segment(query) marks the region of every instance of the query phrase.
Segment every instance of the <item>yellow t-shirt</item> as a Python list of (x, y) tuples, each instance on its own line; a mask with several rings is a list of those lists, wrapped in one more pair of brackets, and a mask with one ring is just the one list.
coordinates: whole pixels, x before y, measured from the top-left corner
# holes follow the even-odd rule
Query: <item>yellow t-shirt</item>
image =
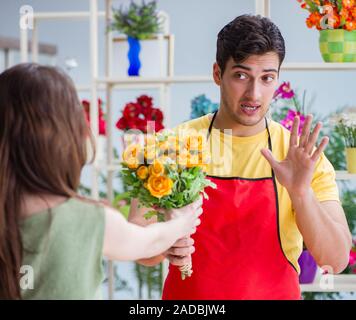
[[(228, 132), (222, 133), (219, 129), (212, 128), (209, 140), (211, 148), (210, 154), (211, 160), (207, 170), (208, 175), (225, 177), (256, 178), (271, 177), (271, 168), (268, 162), (262, 155), (260, 151), (263, 148), (268, 148), (268, 132), (265, 130), (255, 135), (247, 137), (241, 137), (233, 136)], [(303, 241), (302, 236), (297, 227), (294, 209), (293, 211), (291, 200), (287, 191), (277, 180), (277, 186), (279, 206), (279, 224), (280, 236), (282, 248), (287, 258), (294, 266), (299, 273), (301, 271), (297, 262), (303, 248)], [(339, 197), (338, 188), (335, 179), (335, 172), (333, 167), (327, 158), (322, 154), (316, 165), (311, 185), (316, 197), (320, 202), (331, 200), (339, 201)], [(290, 132), (280, 124), (272, 120), (268, 120), (268, 126), (271, 137), (273, 155), (279, 161), (283, 160), (287, 154), (289, 146)], [(176, 129), (180, 135), (195, 133), (202, 134), (206, 137), (212, 116), (210, 114), (205, 116), (186, 122), (178, 126)]]

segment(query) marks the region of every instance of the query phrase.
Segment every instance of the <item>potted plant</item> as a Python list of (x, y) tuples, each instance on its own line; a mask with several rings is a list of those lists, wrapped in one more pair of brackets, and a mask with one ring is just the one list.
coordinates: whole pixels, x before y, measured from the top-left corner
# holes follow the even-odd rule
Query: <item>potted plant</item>
[(290, 82), (283, 82), (274, 93), (273, 100), (271, 105), (272, 109), (272, 119), (279, 122), (286, 128), (289, 130), (291, 130), (294, 119), (298, 115), (300, 119), (300, 125), (298, 134), (300, 135), (303, 126), (306, 119), (306, 109), (310, 109), (310, 102), (308, 106), (305, 105), (306, 95), (306, 91), (304, 91), (302, 100), (299, 98), (297, 93), (291, 88)]
[(198, 118), (207, 114), (217, 111), (219, 107), (219, 103), (214, 103), (209, 99), (207, 98), (205, 94), (201, 94), (193, 99), (191, 102), (191, 110), (190, 119), (193, 119)]
[(330, 121), (336, 125), (336, 129), (343, 137), (345, 142), (346, 152), (346, 157), (347, 171), (350, 173), (356, 173), (356, 111), (352, 112), (348, 111), (350, 112), (340, 113), (335, 115)]
[(160, 32), (161, 26), (161, 21), (158, 15), (156, 0), (146, 3), (142, 0), (141, 6), (132, 1), (127, 9), (124, 9), (121, 5), (120, 9), (113, 9), (113, 21), (110, 28), (111, 30), (115, 30), (126, 35), (128, 39), (129, 48), (128, 55), (129, 63), (128, 76), (139, 76), (141, 64), (139, 54), (141, 49), (140, 40), (147, 39)]
[(315, 260), (308, 250), (304, 247), (302, 252), (298, 260), (299, 265), (301, 271), (299, 277), (299, 282), (302, 284), (314, 283), (313, 282), (315, 278), (318, 267), (316, 262)]
[(310, 28), (315, 28), (320, 31), (319, 40), (319, 46), (324, 62), (356, 62), (356, 0), (296, 0), (302, 4), (301, 5), (302, 8), (308, 10), (310, 14), (306, 20), (306, 25)]

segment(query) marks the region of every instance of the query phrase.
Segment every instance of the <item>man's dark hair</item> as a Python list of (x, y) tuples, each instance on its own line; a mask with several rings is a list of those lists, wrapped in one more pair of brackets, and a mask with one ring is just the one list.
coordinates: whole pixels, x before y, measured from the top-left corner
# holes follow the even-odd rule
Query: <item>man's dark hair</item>
[(279, 67), (282, 63), (285, 56), (285, 43), (280, 31), (276, 25), (268, 18), (257, 15), (241, 15), (236, 18), (225, 26), (223, 28), (218, 34), (216, 60), (221, 70), (221, 74), (223, 74), (226, 66), (226, 64), (231, 56), (236, 63), (242, 62), (252, 55), (261, 55), (271, 51), (277, 53), (279, 57)]

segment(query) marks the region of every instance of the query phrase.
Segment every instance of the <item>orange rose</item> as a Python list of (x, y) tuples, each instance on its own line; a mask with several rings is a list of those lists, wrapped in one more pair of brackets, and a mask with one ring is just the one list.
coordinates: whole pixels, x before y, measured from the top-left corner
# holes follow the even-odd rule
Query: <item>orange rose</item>
[(351, 15), (351, 11), (348, 10), (344, 8), (342, 8), (340, 12), (340, 16), (342, 20), (343, 19), (344, 21), (348, 20), (350, 15)]
[(163, 174), (164, 174), (164, 167), (162, 163), (157, 159), (149, 166), (149, 172), (151, 176), (159, 176)]
[(333, 14), (328, 20), (328, 25), (332, 27), (333, 29), (337, 29), (340, 25), (341, 21), (340, 16), (337, 14)]
[(178, 155), (177, 159), (177, 163), (182, 166), (186, 166), (188, 162), (189, 153), (185, 150), (181, 150), (183, 151)]
[(174, 151), (180, 150), (179, 149), (179, 141), (177, 137), (175, 136), (168, 136), (168, 140), (169, 148), (170, 149)]
[(136, 169), (139, 165), (139, 155), (141, 151), (142, 150), (140, 145), (138, 144), (130, 144), (124, 151), (122, 157), (125, 164), (131, 169)]
[(350, 9), (354, 7), (354, 0), (342, 0), (342, 6), (347, 9)]
[(136, 172), (137, 176), (142, 180), (144, 180), (148, 177), (149, 173), (149, 171), (147, 167), (143, 165), (139, 167)]
[(171, 194), (173, 185), (173, 181), (169, 178), (166, 176), (150, 176), (145, 186), (149, 191), (151, 195), (157, 198), (160, 198), (167, 195)]
[(310, 14), (306, 21), (307, 26), (310, 28), (312, 28), (314, 26), (318, 27), (322, 18), (321, 14), (317, 12), (314, 12)]
[(156, 156), (156, 149), (151, 147), (149, 147), (145, 149), (144, 154), (145, 158), (150, 162), (154, 160)]
[(356, 19), (356, 6), (353, 8), (352, 8), (351, 12), (354, 19)]
[(352, 21), (347, 21), (345, 25), (345, 29), (349, 31), (351, 31), (356, 30), (356, 22)]

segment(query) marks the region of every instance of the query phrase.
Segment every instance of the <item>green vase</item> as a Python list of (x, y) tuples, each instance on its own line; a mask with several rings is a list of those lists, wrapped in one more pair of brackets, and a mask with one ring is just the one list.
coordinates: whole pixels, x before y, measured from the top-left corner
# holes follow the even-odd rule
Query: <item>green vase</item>
[(342, 29), (330, 29), (326, 30), (320, 30), (319, 45), (321, 54), (325, 62), (356, 62), (356, 30), (349, 31)]

